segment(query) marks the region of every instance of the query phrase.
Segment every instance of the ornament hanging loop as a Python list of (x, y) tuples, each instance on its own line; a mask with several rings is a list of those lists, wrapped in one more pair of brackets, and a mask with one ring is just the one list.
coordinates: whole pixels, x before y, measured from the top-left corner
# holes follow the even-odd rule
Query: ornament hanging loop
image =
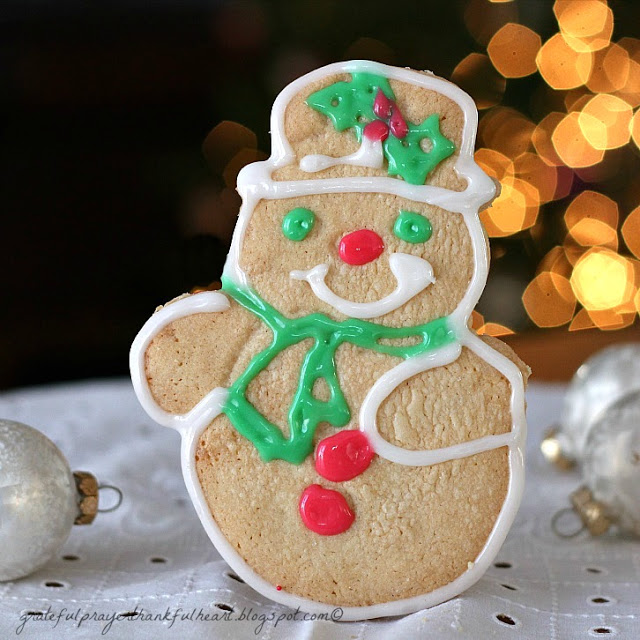
[[(95, 477), (90, 472), (77, 471), (73, 473), (75, 481), (78, 497), (78, 514), (74, 522), (75, 525), (87, 525), (93, 522), (98, 513), (107, 513), (112, 512), (119, 508), (123, 500), (123, 494), (120, 489), (112, 485), (99, 485)], [(114, 505), (105, 509), (99, 508), (99, 491), (104, 489), (113, 490), (117, 495), (117, 499)]]
[(580, 521), (578, 521), (579, 527), (569, 531), (563, 530), (559, 522), (564, 519), (567, 515), (571, 515), (575, 521), (577, 515), (573, 508), (563, 508), (554, 514), (551, 520), (551, 527), (553, 531), (559, 538), (570, 539), (575, 537), (585, 530), (586, 526)]
[(115, 486), (106, 484), (100, 484), (98, 487), (98, 491), (105, 490), (110, 490), (116, 493), (117, 498), (115, 504), (110, 507), (106, 508), (98, 508), (97, 511), (99, 513), (110, 513), (115, 511), (122, 505), (123, 499), (123, 494), (122, 490)]

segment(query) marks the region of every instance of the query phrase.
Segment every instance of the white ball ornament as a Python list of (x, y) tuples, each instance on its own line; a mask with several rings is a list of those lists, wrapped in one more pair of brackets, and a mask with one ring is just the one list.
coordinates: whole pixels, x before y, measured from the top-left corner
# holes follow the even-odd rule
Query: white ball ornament
[(14, 580), (34, 572), (45, 564), (64, 544), (74, 524), (89, 524), (94, 518), (98, 510), (98, 486), (94, 477), (85, 472), (72, 473), (67, 461), (55, 444), (40, 432), (24, 424), (8, 420), (0, 420), (0, 581)]
[[(640, 536), (640, 390), (628, 394), (607, 408), (595, 422), (587, 438), (583, 453), (582, 468), (584, 484), (569, 495), (572, 507), (558, 511), (551, 520), (552, 529), (561, 537), (572, 537), (586, 529), (593, 535), (598, 536), (608, 531), (613, 527), (621, 533)], [(568, 529), (560, 523), (568, 513), (578, 517), (578, 525)]]
[(640, 390), (640, 342), (612, 346), (598, 352), (583, 363), (574, 376), (569, 386), (565, 399), (559, 427), (549, 432), (541, 444), (541, 448), (546, 458), (561, 468), (567, 468), (582, 460), (588, 435), (596, 420), (602, 415), (604, 411), (619, 399), (632, 391)]
[(590, 490), (594, 501), (603, 504), (606, 516), (622, 531), (640, 536), (640, 392), (636, 391), (627, 395), (608, 408), (600, 417), (593, 426), (586, 442), (583, 459), (583, 476), (585, 484)]

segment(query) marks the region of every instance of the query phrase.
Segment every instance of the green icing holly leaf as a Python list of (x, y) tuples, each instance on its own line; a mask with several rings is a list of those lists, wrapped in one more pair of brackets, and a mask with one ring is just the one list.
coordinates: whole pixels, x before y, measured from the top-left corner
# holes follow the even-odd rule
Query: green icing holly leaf
[[(379, 89), (391, 100), (396, 100), (387, 78), (367, 73), (353, 73), (350, 82), (340, 81), (311, 94), (306, 101), (307, 105), (330, 118), (337, 132), (353, 128), (358, 141), (362, 140), (364, 129), (369, 122), (378, 119), (373, 110), (374, 101)], [(411, 184), (421, 185), (425, 183), (428, 174), (442, 161), (454, 153), (456, 145), (441, 133), (438, 114), (432, 114), (419, 125), (407, 122), (409, 131), (406, 136), (400, 139), (391, 134), (383, 143), (383, 150), (388, 163), (388, 175), (398, 175)], [(423, 149), (422, 140), (429, 140), (429, 149)]]
[(387, 79), (378, 75), (366, 73), (353, 73), (351, 82), (340, 81), (310, 95), (306, 100), (306, 104), (315, 110), (330, 118), (336, 130), (343, 131), (349, 128), (354, 128), (358, 141), (362, 140), (362, 132), (367, 123), (377, 119), (372, 108), (379, 88), (391, 101), (395, 97)]
[[(438, 114), (432, 114), (419, 125), (408, 123), (409, 131), (404, 138), (399, 139), (391, 135), (383, 142), (384, 153), (388, 161), (388, 175), (400, 175), (407, 183), (421, 185), (425, 183), (427, 175), (442, 161), (452, 155), (455, 150), (455, 144), (441, 133)], [(430, 146), (429, 150), (424, 150), (421, 145), (423, 140), (429, 140)]]

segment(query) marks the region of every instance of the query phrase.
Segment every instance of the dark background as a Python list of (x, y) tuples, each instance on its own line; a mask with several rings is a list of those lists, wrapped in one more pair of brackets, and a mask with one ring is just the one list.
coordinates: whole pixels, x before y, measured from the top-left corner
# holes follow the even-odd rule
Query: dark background
[[(348, 2), (344, 0), (273, 2), (69, 2), (3, 1), (0, 6), (0, 194), (3, 220), (1, 238), (0, 388), (95, 376), (126, 375), (129, 344), (156, 306), (197, 285), (206, 285), (220, 276), (237, 201), (231, 190), (238, 166), (223, 173), (233, 153), (205, 160), (201, 147), (209, 131), (223, 120), (235, 120), (257, 133), (257, 149), (269, 152), (268, 119), (273, 98), (290, 80), (313, 68), (339, 59), (368, 58), (419, 69), (426, 68), (446, 77), (467, 53), (483, 50), (465, 28), (462, 16), (466, 3), (458, 0), (410, 2)], [(502, 268), (527, 283), (539, 259), (520, 238), (502, 240), (506, 255)], [(520, 17), (546, 38), (557, 27), (548, 1), (518, 2)], [(533, 78), (509, 84), (503, 101), (517, 106), (527, 103)], [(626, 3), (616, 8), (619, 23), (631, 18)]]

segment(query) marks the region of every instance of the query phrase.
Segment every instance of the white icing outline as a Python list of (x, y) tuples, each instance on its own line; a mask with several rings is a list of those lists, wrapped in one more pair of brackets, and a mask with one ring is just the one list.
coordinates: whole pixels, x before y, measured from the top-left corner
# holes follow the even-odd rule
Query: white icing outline
[(336, 158), (320, 154), (304, 156), (300, 161), (299, 166), (301, 170), (309, 173), (313, 173), (338, 165), (352, 165), (371, 168), (382, 168), (384, 164), (384, 158), (382, 140), (370, 140), (367, 136), (363, 135), (362, 141), (358, 150), (352, 154)]
[(392, 444), (382, 438), (377, 428), (376, 415), (381, 404), (390, 394), (389, 389), (394, 390), (403, 382), (420, 373), (451, 363), (459, 357), (462, 347), (460, 343), (456, 342), (442, 348), (408, 359), (385, 373), (375, 382), (362, 403), (359, 415), (359, 427), (367, 436), (376, 454), (390, 461), (410, 466), (426, 466), (464, 457), (511, 444), (515, 438), (511, 432), (503, 434), (487, 436), (459, 444), (437, 449), (423, 450), (408, 450)]
[(153, 339), (165, 326), (178, 319), (199, 313), (223, 312), (230, 308), (229, 300), (224, 294), (217, 292), (203, 292), (169, 303), (151, 316), (143, 326), (132, 343), (129, 358), (131, 376), (134, 389), (140, 403), (151, 418), (163, 426), (174, 428), (184, 436), (191, 431), (200, 431), (220, 414), (228, 395), (227, 390), (220, 387), (212, 390), (186, 414), (176, 414), (165, 411), (156, 403), (150, 390), (145, 367), (146, 351)]
[(342, 314), (359, 319), (368, 319), (382, 316), (400, 307), (435, 281), (431, 264), (425, 259), (409, 254), (395, 252), (389, 256), (389, 267), (397, 281), (397, 287), (393, 292), (381, 299), (372, 302), (362, 303), (354, 302), (341, 297), (334, 293), (324, 282), (329, 269), (329, 264), (320, 264), (308, 270), (295, 270), (290, 272), (290, 278), (308, 282), (317, 298), (330, 305)]
[[(404, 362), (385, 374), (370, 390), (361, 408), (361, 428), (370, 435), (381, 453), (403, 464), (428, 464), (447, 455), (451, 459), (503, 446), (508, 447), (510, 474), (507, 496), (485, 545), (469, 569), (453, 581), (428, 593), (406, 599), (360, 607), (344, 607), (342, 619), (346, 621), (407, 614), (444, 602), (473, 585), (488, 568), (501, 547), (518, 509), (524, 486), (524, 444), (526, 433), (523, 378), (518, 366), (485, 343), (468, 328), (470, 315), (484, 288), (488, 272), (488, 253), (485, 235), (478, 216), (479, 207), (495, 196), (495, 184), (475, 162), (473, 155), (478, 114), (471, 98), (452, 83), (434, 76), (367, 61), (350, 61), (332, 64), (307, 74), (287, 86), (275, 100), (271, 116), (272, 154), (268, 160), (245, 166), (238, 176), (238, 189), (243, 201), (224, 272), (236, 285), (247, 287), (249, 283), (239, 264), (240, 251), (251, 214), (260, 199), (287, 198), (311, 194), (380, 192), (438, 206), (463, 216), (470, 235), (476, 268), (462, 301), (449, 318), (460, 342)], [(355, 71), (374, 73), (436, 91), (450, 98), (460, 106), (464, 116), (462, 139), (454, 169), (467, 183), (465, 191), (457, 192), (429, 185), (412, 185), (397, 178), (383, 177), (361, 177), (291, 181), (272, 181), (273, 170), (295, 162), (295, 156), (284, 134), (284, 112), (291, 98), (310, 83), (326, 76)], [(435, 366), (441, 366), (463, 346), (469, 348), (506, 377), (511, 386), (511, 432), (428, 452), (402, 450), (382, 440), (375, 423), (375, 409), (403, 380)], [(246, 583), (273, 601), (313, 613), (331, 613), (336, 606), (290, 594), (267, 582), (250, 567), (222, 534), (209, 509), (197, 476), (195, 465), (195, 451), (199, 437), (208, 424), (220, 411), (226, 397), (226, 389), (214, 389), (188, 413), (179, 416), (165, 412), (156, 405), (149, 390), (145, 369), (145, 352), (154, 335), (172, 320), (194, 313), (223, 311), (228, 307), (228, 300), (220, 293), (203, 293), (168, 305), (147, 322), (132, 345), (130, 364), (134, 388), (143, 407), (153, 419), (179, 430), (182, 435), (182, 464), (185, 483), (204, 528), (223, 558)]]

